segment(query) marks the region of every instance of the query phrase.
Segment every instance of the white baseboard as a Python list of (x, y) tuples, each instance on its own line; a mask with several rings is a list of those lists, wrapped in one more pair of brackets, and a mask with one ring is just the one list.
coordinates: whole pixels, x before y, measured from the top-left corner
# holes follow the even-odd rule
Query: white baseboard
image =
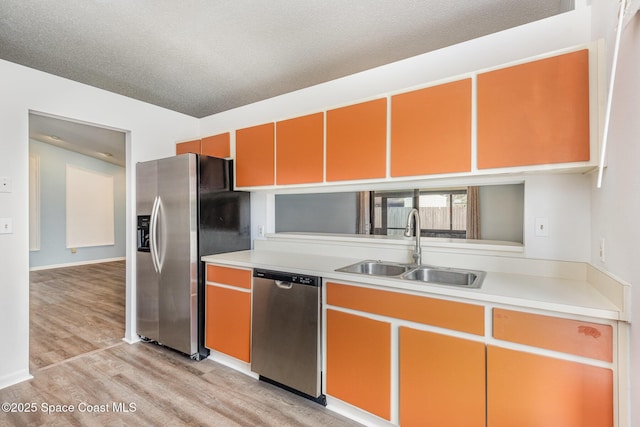
[(30, 268), (29, 271), (35, 271), (53, 269), (68, 267), (74, 266), (94, 264), (126, 260), (126, 257), (114, 257), (116, 258), (111, 258), (94, 260), (90, 260), (71, 263), (59, 264), (43, 266), (33, 267)]
[(20, 371), (0, 378), (0, 389), (2, 389), (19, 383), (28, 380), (32, 379), (33, 377), (28, 370), (23, 370), (25, 371)]
[(128, 344), (134, 344), (138, 342), (139, 342), (143, 341), (136, 335), (134, 339), (133, 337), (132, 339), (126, 337), (126, 336), (122, 338), (122, 341), (126, 342)]

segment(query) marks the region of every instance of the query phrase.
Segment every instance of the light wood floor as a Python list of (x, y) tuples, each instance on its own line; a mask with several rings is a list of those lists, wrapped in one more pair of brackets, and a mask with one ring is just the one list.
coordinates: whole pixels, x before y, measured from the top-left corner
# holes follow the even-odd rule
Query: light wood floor
[(111, 262), (35, 271), (30, 273), (30, 368), (32, 372), (47, 366), (78, 355), (119, 343), (124, 336), (125, 324), (125, 261)]
[[(32, 403), (33, 412), (10, 413), (0, 412), (0, 426), (63, 426), (301, 426), (355, 426), (360, 425), (338, 415), (317, 404), (209, 360), (197, 362), (171, 350), (147, 343), (128, 344), (121, 341), (122, 331), (115, 342), (104, 333), (102, 347), (95, 349), (78, 345), (79, 354), (32, 370), (34, 379), (0, 390), (0, 403)], [(73, 340), (64, 330), (69, 327), (84, 337), (84, 326), (68, 324), (69, 320), (58, 320), (52, 323), (52, 332), (47, 334), (45, 321), (39, 320), (40, 333), (44, 336)], [(98, 307), (88, 320), (100, 329), (100, 320), (105, 321), (105, 329), (114, 328), (111, 317)], [(43, 410), (51, 405), (73, 405), (74, 413), (47, 413)], [(92, 297), (83, 291), (80, 297), (71, 297), (83, 301), (80, 305), (92, 306), (88, 301)], [(51, 289), (47, 288), (52, 302), (60, 299)], [(65, 353), (58, 349), (49, 351), (55, 354), (52, 360)], [(89, 412), (86, 408), (91, 408), (105, 412)], [(93, 300), (98, 305), (102, 294)], [(39, 316), (40, 312), (36, 309), (31, 316)], [(127, 408), (129, 412), (116, 411), (120, 408)], [(42, 306), (49, 299), (42, 296)], [(78, 280), (66, 277), (60, 280)], [(112, 302), (104, 302), (108, 307)], [(35, 355), (32, 348), (32, 360)]]

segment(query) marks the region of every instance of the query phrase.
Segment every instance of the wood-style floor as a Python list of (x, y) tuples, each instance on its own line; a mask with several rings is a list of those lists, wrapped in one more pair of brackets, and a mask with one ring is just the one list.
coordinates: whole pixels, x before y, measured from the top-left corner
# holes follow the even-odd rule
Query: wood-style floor
[(60, 361), (121, 342), (125, 328), (125, 261), (111, 262), (35, 271), (30, 273), (30, 368), (32, 372)]
[[(52, 270), (61, 284), (54, 285), (44, 272), (33, 273), (32, 280), (48, 283), (43, 294), (34, 297), (38, 287), (32, 287), (32, 304), (37, 301), (39, 308), (32, 307), (32, 341), (37, 341), (33, 329), (39, 328), (38, 334), (49, 341), (61, 342), (63, 346), (57, 347), (52, 342), (35, 344), (49, 356), (43, 357), (31, 349), (33, 379), (0, 390), (0, 403), (14, 404), (13, 409), (33, 409), (28, 412), (0, 412), (0, 426), (275, 426), (355, 426), (359, 424), (333, 413), (322, 406), (209, 360), (197, 362), (171, 350), (148, 343), (127, 344), (121, 341), (125, 322), (109, 310), (119, 303), (99, 291), (95, 296), (88, 290), (90, 285), (81, 285), (78, 294), (60, 288), (72, 281), (84, 281), (91, 273), (101, 277), (93, 286), (113, 287), (115, 295), (121, 292), (122, 306), (119, 310), (124, 311), (124, 263), (117, 265), (102, 265), (112, 273), (120, 271), (122, 284), (104, 278), (110, 274), (94, 265), (83, 273), (66, 269)], [(59, 313), (57, 317), (46, 313), (47, 320), (39, 317), (47, 311), (48, 304)], [(77, 307), (62, 304), (65, 298), (79, 302)], [(87, 334), (94, 329), (99, 329), (96, 342)], [(62, 412), (64, 405), (73, 406), (74, 412)], [(75, 339), (88, 342), (83, 344), (73, 343)], [(64, 310), (74, 311), (67, 318)], [(72, 267), (84, 271), (84, 267)]]

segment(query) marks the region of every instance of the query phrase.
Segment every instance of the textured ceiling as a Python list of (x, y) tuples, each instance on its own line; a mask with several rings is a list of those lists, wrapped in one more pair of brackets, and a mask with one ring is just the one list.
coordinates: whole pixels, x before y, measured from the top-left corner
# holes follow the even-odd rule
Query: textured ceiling
[(571, 10), (574, 1), (564, 0), (281, 0), (262, 1), (250, 0), (0, 0), (0, 58), (144, 101), (199, 118), (468, 40)]

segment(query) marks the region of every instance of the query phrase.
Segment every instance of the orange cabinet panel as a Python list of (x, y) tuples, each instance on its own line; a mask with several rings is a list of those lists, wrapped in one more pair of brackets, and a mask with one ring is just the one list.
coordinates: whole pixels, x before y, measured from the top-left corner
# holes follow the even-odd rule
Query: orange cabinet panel
[(397, 95), (391, 98), (391, 173), (392, 177), (471, 171), (471, 114), (472, 106), (471, 79), (466, 79)]
[(206, 347), (231, 356), (246, 362), (250, 362), (251, 316), (251, 294), (245, 291), (235, 290), (207, 284), (206, 289), (205, 342)]
[(239, 269), (209, 264), (207, 264), (207, 273), (206, 277), (208, 282), (214, 282), (246, 289), (251, 289), (251, 276), (252, 274), (250, 270)]
[(601, 360), (609, 362), (613, 362), (613, 331), (612, 326), (560, 318), (495, 308), (493, 312), (494, 325), (493, 336), (498, 339), (509, 341)]
[(372, 289), (355, 286), (332, 283), (327, 283), (327, 304), (381, 315), (440, 327), (478, 335), (484, 335), (484, 307), (482, 306), (399, 293)]
[(614, 422), (613, 407), (613, 372), (609, 369), (491, 346), (488, 346), (488, 371), (487, 377), (488, 387), (488, 427), (541, 427), (546, 426), (581, 427), (612, 427)]
[(327, 181), (354, 180), (376, 178), (384, 178), (386, 174), (387, 108), (387, 100), (384, 98), (327, 111), (326, 171)]
[(187, 141), (176, 144), (176, 155), (188, 153), (192, 153), (199, 154), (201, 153), (201, 139), (196, 139), (198, 140)]
[(268, 123), (262, 125), (236, 130), (236, 184), (238, 187), (251, 186), (274, 185), (274, 167), (275, 163), (274, 140), (274, 123)]
[(226, 158), (230, 157), (230, 135), (227, 131), (227, 133), (220, 134), (206, 137), (202, 139), (201, 144), (201, 154), (221, 158)]
[(276, 127), (276, 169), (276, 184), (297, 184), (322, 182), (324, 177), (324, 113), (318, 113), (277, 122)]
[(479, 169), (586, 161), (590, 159), (589, 104), (589, 53), (587, 49), (484, 73), (478, 75), (478, 165)]
[(329, 309), (327, 313), (326, 326), (327, 353), (326, 368), (326, 393), (385, 419), (390, 420), (391, 354), (391, 328), (389, 323), (383, 322), (362, 317)]
[(486, 397), (485, 366), (486, 353), (484, 343), (403, 327), (400, 327), (400, 349), (399, 353), (400, 381), (400, 423), (403, 427), (414, 426), (485, 427)]

